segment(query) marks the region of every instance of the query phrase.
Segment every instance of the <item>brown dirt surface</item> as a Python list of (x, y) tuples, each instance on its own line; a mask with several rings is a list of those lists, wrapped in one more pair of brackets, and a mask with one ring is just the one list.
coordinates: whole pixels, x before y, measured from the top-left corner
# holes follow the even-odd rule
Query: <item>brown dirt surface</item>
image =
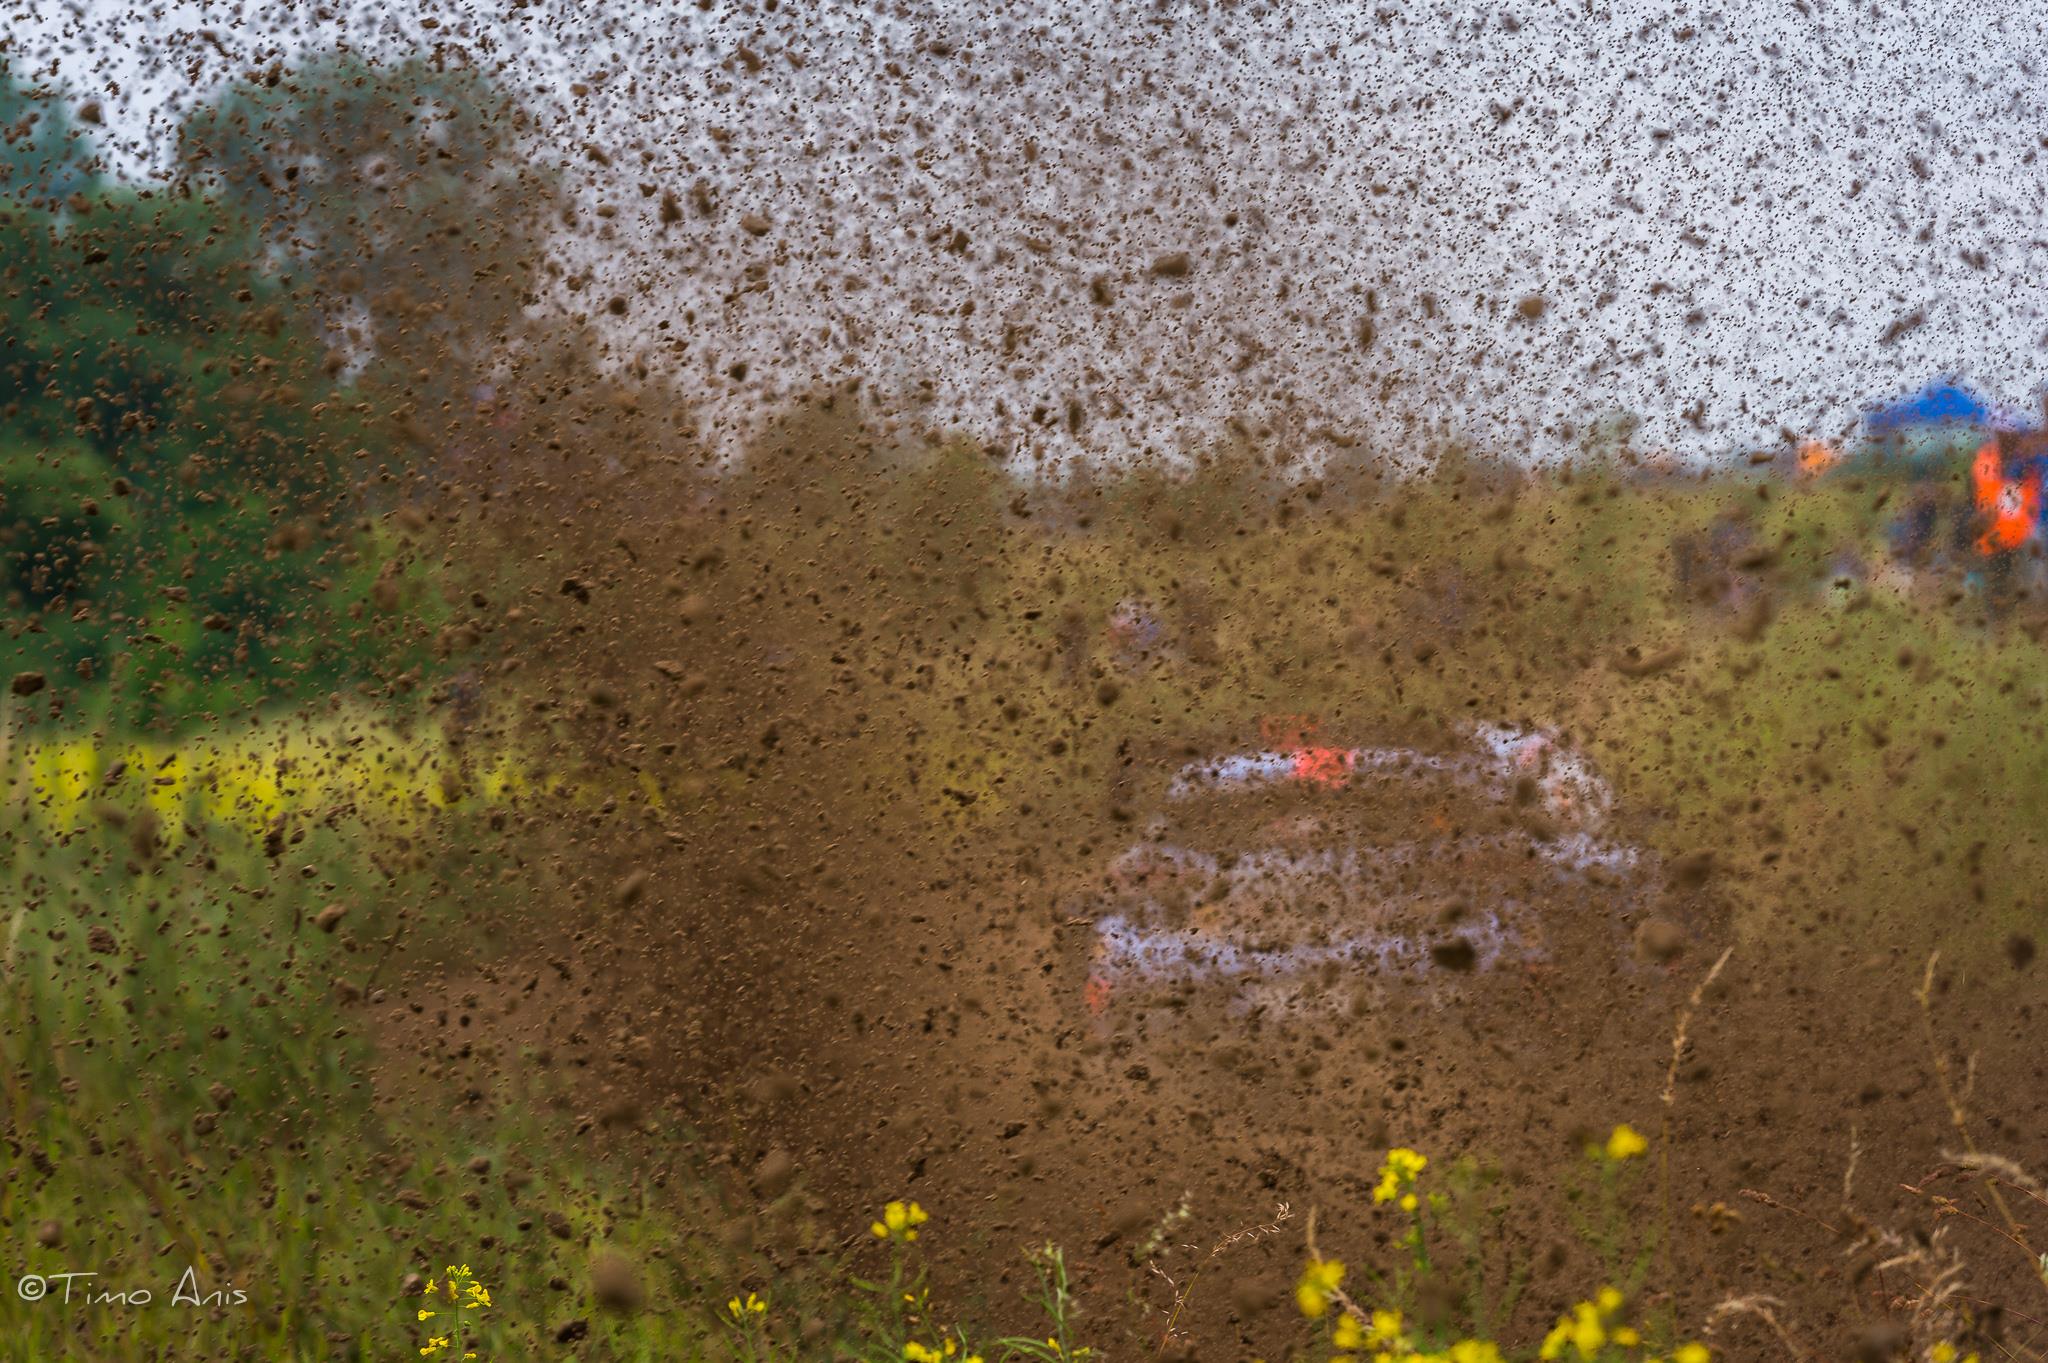
[[(1065, 962), (1090, 928), (1063, 887), (1085, 882), (1127, 829), (1120, 823), (1063, 853), (1045, 852), (1031, 874), (904, 863), (804, 880), (796, 902), (744, 882), (679, 900), (665, 869), (596, 910), (607, 927), (522, 946), (514, 959), (384, 1007), (386, 1054), (466, 1059), (484, 1085), (514, 1056), (567, 1077), (564, 1095), (601, 1140), (621, 1138), (652, 1114), (679, 1115), (707, 1132), (712, 1158), (766, 1201), (797, 1180), (853, 1238), (880, 1199), (916, 1198), (935, 1215), (925, 1238), (941, 1291), (974, 1317), (1030, 1329), (1020, 1249), (1047, 1240), (1066, 1247), (1083, 1305), (1082, 1332), (1127, 1358), (1157, 1350), (1172, 1292), (1151, 1268), (1185, 1271), (1211, 1243), (1290, 1208), (1279, 1232), (1237, 1245), (1192, 1295), (1176, 1329), (1199, 1357), (1275, 1356), (1301, 1334), (1289, 1294), (1311, 1208), (1326, 1250), (1360, 1262), (1391, 1258), (1395, 1224), (1369, 1198), (1381, 1154), (1410, 1144), (1443, 1161), (1469, 1151), (1500, 1170), (1508, 1211), (1498, 1252), (1535, 1270), (1513, 1330), (1535, 1334), (1599, 1275), (1571, 1221), (1571, 1169), (1616, 1120), (1632, 1122), (1653, 1141), (1638, 1212), (1670, 1225), (1652, 1288), (1681, 1321), (1702, 1321), (1722, 1299), (1762, 1292), (1782, 1299), (1824, 1357), (1879, 1316), (1874, 1287), (1844, 1255), (1856, 1217), (1930, 1230), (1931, 1203), (1911, 1194), (1959, 1145), (1924, 1036), (1918, 954), (1817, 939), (1796, 953), (1731, 939), (1682, 941), (1673, 960), (1616, 959), (1613, 933), (1573, 903), (1545, 904), (1549, 959), (1539, 965), (1392, 982), (1304, 1020), (1233, 1017), (1200, 1008), (1144, 1014), (1106, 1036), (1091, 1026)], [(1936, 1043), (1959, 1071), (1970, 1055), (1983, 1146), (2037, 1157), (2048, 1074), (2021, 1041), (2039, 1003), (2035, 972), (2016, 968), (2000, 979), (1937, 974)], [(1153, 1261), (1132, 1260), (1151, 1229), (1184, 1200), (1193, 1213)], [(1673, 1052), (1678, 1016), (1724, 945), (1734, 951)], [(1774, 1346), (1754, 1320), (1725, 1326), (1730, 1356), (1762, 1356)], [(395, 1060), (386, 1081), (400, 1101), (412, 1076)], [(624, 874), (589, 875), (615, 891)]]

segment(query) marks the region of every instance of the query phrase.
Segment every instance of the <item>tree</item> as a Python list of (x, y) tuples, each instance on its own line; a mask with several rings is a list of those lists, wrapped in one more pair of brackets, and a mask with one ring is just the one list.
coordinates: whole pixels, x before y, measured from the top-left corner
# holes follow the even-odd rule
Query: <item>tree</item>
[(54, 90), (27, 87), (16, 78), (6, 58), (0, 56), (0, 197), (20, 204), (50, 208), (74, 195), (91, 189), (98, 181), (98, 159), (89, 138), (75, 125), (65, 100)]
[(325, 355), (297, 298), (261, 267), (257, 246), (221, 204), (119, 188), (56, 208), (14, 204), (0, 214), (0, 394), (0, 580), (8, 594), (11, 650), (0, 673), (43, 672), (60, 699), (73, 679), (114, 684), (132, 718), (220, 708), (365, 674), (386, 648), (347, 615), (366, 598), (379, 563), (345, 521), (352, 495), (344, 479), (364, 433), (324, 365)]
[(433, 409), (427, 398), (455, 401), (486, 367), (528, 303), (554, 197), (554, 179), (526, 156), (520, 140), (528, 121), (516, 102), (476, 68), (421, 56), (382, 65), (347, 53), (321, 56), (234, 85), (211, 105), (195, 111), (181, 130), (181, 165), (198, 183), (244, 213), (271, 249), (305, 280), (334, 342), (353, 362), (380, 370), (372, 379), (408, 395), (411, 413)]

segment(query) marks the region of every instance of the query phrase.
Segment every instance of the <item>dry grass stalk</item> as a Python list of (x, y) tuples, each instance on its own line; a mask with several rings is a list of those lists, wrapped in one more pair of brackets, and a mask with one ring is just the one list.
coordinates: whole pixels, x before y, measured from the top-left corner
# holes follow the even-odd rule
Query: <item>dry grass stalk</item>
[(1707, 992), (1732, 957), (1734, 945), (1730, 944), (1691, 992), (1675, 1023), (1671, 1056), (1663, 1089), (1658, 1148), (1659, 1192), (1662, 1216), (1662, 1232), (1658, 1249), (1666, 1281), (1674, 1281), (1671, 1260), (1675, 1229), (1675, 1212), (1670, 1164), (1672, 1143), (1671, 1116), (1675, 1101), (1679, 1068), (1688, 1042), (1690, 1025), (1696, 1012), (1703, 1004)]
[(1727, 1299), (1717, 1305), (1709, 1315), (1709, 1330), (1728, 1316), (1747, 1315), (1762, 1320), (1793, 1357), (1802, 1360), (1817, 1357), (1814, 1353), (1796, 1340), (1777, 1317), (1777, 1311), (1783, 1309), (1783, 1303), (1775, 1298), (1758, 1295)]
[[(1240, 1244), (1250, 1243), (1278, 1234), (1283, 1224), (1292, 1218), (1290, 1204), (1280, 1202), (1271, 1221), (1252, 1224), (1227, 1234), (1212, 1246), (1205, 1257), (1198, 1263), (1184, 1285), (1179, 1284), (1154, 1263), (1150, 1270), (1167, 1283), (1174, 1293), (1173, 1305), (1161, 1337), (1158, 1352), (1162, 1355), (1174, 1341), (1185, 1338), (1178, 1328), (1178, 1323), (1203, 1271), (1221, 1255)], [(1196, 1246), (1183, 1246), (1193, 1252)]]
[[(1932, 1003), (1935, 973), (1940, 953), (1936, 951), (1929, 956), (1922, 984), (1915, 996), (1920, 1005), (1927, 1043), (1952, 1124), (1962, 1140), (1966, 1153), (1973, 1158), (1983, 1158), (1970, 1131), (1963, 1098), (1955, 1089), (1946, 1055), (1942, 1051), (1936, 1031)], [(1986, 1185), (1988, 1193), (2015, 1242), (2025, 1246), (2025, 1230), (2003, 1198), (1995, 1180)], [(1974, 1082), (1975, 1059), (1974, 1053), (1968, 1060), (1968, 1080)]]
[(1674, 1105), (1678, 1072), (1688, 1038), (1690, 1023), (1695, 1013), (1703, 1004), (1705, 995), (1730, 959), (1735, 948), (1732, 944), (1726, 948), (1706, 975), (1692, 991), (1677, 1020), (1666, 1081), (1662, 1094), (1662, 1103), (1668, 1111)]

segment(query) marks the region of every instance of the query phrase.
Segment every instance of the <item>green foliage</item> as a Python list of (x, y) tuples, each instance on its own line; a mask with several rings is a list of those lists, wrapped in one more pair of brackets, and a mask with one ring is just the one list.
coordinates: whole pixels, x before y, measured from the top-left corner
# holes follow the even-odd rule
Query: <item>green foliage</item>
[[(314, 57), (284, 80), (277, 71), (235, 86), (189, 119), (181, 147), (196, 176), (171, 193), (97, 185), (89, 145), (75, 134), (62, 100), (0, 74), (0, 115), (8, 125), (0, 215), (0, 581), (9, 596), (11, 641), (0, 675), (41, 674), (54, 709), (83, 705), (122, 723), (161, 722), (406, 674), (433, 612), (390, 619), (408, 575), (393, 548), (364, 534), (365, 492), (430, 462), (452, 435), (421, 414), (467, 410), (466, 389), (526, 298), (545, 183), (502, 149), (517, 120), (486, 76), (418, 61), (379, 67), (345, 56)], [(362, 380), (342, 376), (374, 359)]]
[[(320, 879), (280, 874), (256, 839), (203, 821), (184, 843), (167, 844), (140, 806), (109, 805), (95, 825), (56, 842), (22, 827), (7, 836), (0, 871), (11, 909), (0, 923), (0, 1233), (19, 1249), (0, 1329), (0, 1353), (9, 1358), (134, 1360), (210, 1356), (351, 1360), (417, 1356), (421, 1280), (468, 1262), (497, 1300), (471, 1337), (494, 1357), (537, 1357), (567, 1319), (585, 1314), (590, 1359), (698, 1358), (713, 1327), (692, 1309), (743, 1272), (725, 1246), (678, 1223), (726, 1215), (699, 1180), (654, 1193), (599, 1165), (547, 1157), (571, 1139), (534, 1096), (504, 1092), (482, 1107), (378, 1103), (364, 1013), (335, 984), (375, 980), (375, 944), (410, 906), (443, 904), (468, 836), (451, 827), (441, 853), (392, 875), (379, 866), (366, 828), (316, 829), (291, 855), (321, 867)], [(588, 1281), (598, 1253), (640, 1264), (651, 1310), (636, 1314), (568, 1306), (550, 1280)], [(98, 1290), (150, 1290), (148, 1305), (17, 1302), (11, 1290), (16, 1275), (96, 1272)], [(444, 942), (468, 914), (503, 914), (505, 905), (471, 888), (452, 911), (415, 915)], [(197, 1293), (246, 1292), (199, 1308), (170, 1299), (188, 1267)], [(348, 925), (330, 934), (313, 923), (328, 902), (349, 906)], [(667, 1148), (688, 1149), (689, 1132), (673, 1132)], [(3, 817), (35, 817), (16, 804)]]
[(1432, 1194), (1427, 1203), (1441, 1245), (1437, 1257), (1446, 1274), (1461, 1286), (1461, 1300), (1477, 1336), (1490, 1337), (1503, 1330), (1512, 1317), (1532, 1272), (1528, 1264), (1516, 1261), (1509, 1252), (1508, 1216), (1513, 1208), (1513, 1189), (1500, 1169), (1465, 1155), (1447, 1165), (1442, 1193)]
[(17, 204), (0, 211), (0, 323), (10, 342), (0, 357), (0, 571), (13, 617), (6, 672), (42, 672), (53, 682), (111, 685), (118, 714), (135, 721), (217, 709), (358, 679), (387, 647), (346, 616), (365, 602), (379, 568), (348, 521), (353, 455), (364, 436), (351, 396), (326, 373), (326, 352), (286, 283), (258, 266), (256, 245), (221, 204), (120, 189), (55, 212)]
[(1648, 1283), (1661, 1232), (1667, 1229), (1635, 1214), (1645, 1200), (1640, 1186), (1642, 1170), (1632, 1158), (1614, 1159), (1596, 1145), (1588, 1148), (1585, 1161), (1575, 1166), (1566, 1190), (1568, 1214), (1577, 1241), (1591, 1250), (1601, 1269), (1602, 1281), (1613, 1285), (1633, 1300)]

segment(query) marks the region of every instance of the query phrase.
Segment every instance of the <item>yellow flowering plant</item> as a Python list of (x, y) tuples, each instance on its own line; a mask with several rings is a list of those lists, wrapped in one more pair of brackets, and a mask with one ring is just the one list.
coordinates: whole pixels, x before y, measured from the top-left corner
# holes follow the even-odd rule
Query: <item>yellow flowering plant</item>
[(917, 1202), (892, 1201), (885, 1206), (882, 1217), (870, 1224), (870, 1232), (876, 1237), (904, 1245), (919, 1238), (917, 1228), (929, 1219), (928, 1215)]
[(888, 1245), (890, 1253), (890, 1273), (886, 1282), (854, 1277), (850, 1281), (867, 1295), (870, 1304), (865, 1313), (870, 1331), (880, 1336), (892, 1354), (915, 1360), (919, 1356), (908, 1351), (928, 1349), (917, 1337), (928, 1326), (928, 1296), (923, 1265), (911, 1261), (911, 1246), (918, 1240), (918, 1229), (931, 1219), (916, 1201), (890, 1201), (869, 1224), (870, 1235)]
[(1346, 1270), (1342, 1262), (1335, 1260), (1322, 1260), (1312, 1256), (1304, 1269), (1296, 1288), (1296, 1301), (1303, 1315), (1311, 1319), (1319, 1319), (1326, 1315), (1341, 1286)]
[(443, 1277), (428, 1280), (423, 1290), (425, 1304), (416, 1310), (416, 1321), (425, 1327), (427, 1338), (418, 1351), (423, 1358), (444, 1355), (453, 1358), (474, 1359), (478, 1354), (467, 1349), (470, 1334), (467, 1316), (492, 1307), (491, 1293), (475, 1278), (468, 1264), (447, 1266)]
[(1388, 1151), (1379, 1173), (1379, 1180), (1373, 1195), (1374, 1203), (1379, 1204), (1398, 1200), (1404, 1210), (1414, 1211), (1418, 1201), (1411, 1190), (1428, 1164), (1428, 1158), (1413, 1149), (1398, 1147)]
[[(1426, 1339), (1436, 1331), (1411, 1327), (1400, 1304), (1430, 1269), (1427, 1245), (1430, 1225), (1442, 1220), (1459, 1220), (1453, 1214), (1473, 1186), (1477, 1167), (1465, 1160), (1456, 1165), (1448, 1190), (1416, 1191), (1428, 1158), (1409, 1148), (1394, 1148), (1382, 1164), (1373, 1199), (1377, 1204), (1394, 1203), (1410, 1217), (1410, 1232), (1402, 1239), (1410, 1254), (1410, 1266), (1385, 1275), (1366, 1269), (1377, 1300), (1394, 1303), (1364, 1309), (1344, 1290), (1347, 1268), (1341, 1260), (1323, 1257), (1316, 1243), (1314, 1214), (1309, 1217), (1307, 1235), (1309, 1257), (1295, 1288), (1296, 1307), (1309, 1319), (1328, 1319), (1333, 1363), (1504, 1363), (1497, 1344), (1479, 1336), (1450, 1337), (1438, 1347)], [(1465, 1267), (1474, 1280), (1465, 1299), (1484, 1305), (1483, 1256), (1477, 1253), (1478, 1232), (1474, 1230)], [(1463, 1246), (1466, 1235), (1454, 1237)]]
[(1595, 1250), (1607, 1280), (1621, 1284), (1620, 1290), (1633, 1297), (1646, 1283), (1659, 1242), (1659, 1228), (1654, 1222), (1631, 1213), (1649, 1142), (1633, 1126), (1621, 1122), (1603, 1138), (1589, 1139), (1578, 1175), (1567, 1187), (1568, 1208), (1576, 1235)]
[(1059, 1247), (1048, 1243), (1026, 1253), (1034, 1269), (1038, 1289), (1036, 1301), (1052, 1325), (1054, 1333), (1042, 1339), (1026, 1337), (1005, 1337), (994, 1341), (1005, 1359), (1022, 1356), (1039, 1360), (1043, 1363), (1074, 1363), (1094, 1357), (1094, 1349), (1072, 1343), (1073, 1294), (1063, 1254)]
[(1632, 1358), (1644, 1363), (1677, 1363), (1710, 1363), (1711, 1355), (1704, 1345), (1690, 1341), (1677, 1344), (1668, 1355), (1646, 1352), (1643, 1331), (1625, 1318), (1626, 1296), (1613, 1286), (1603, 1286), (1590, 1298), (1577, 1303), (1559, 1317), (1540, 1345), (1538, 1357), (1543, 1363), (1587, 1363), (1595, 1359)]
[(1361, 1363), (1361, 1358), (1374, 1363), (1505, 1363), (1498, 1345), (1486, 1339), (1460, 1338), (1439, 1349), (1419, 1349), (1399, 1310), (1373, 1309), (1366, 1321), (1349, 1309), (1338, 1317), (1331, 1330), (1331, 1343), (1337, 1351), (1330, 1363)]
[[(1376, 1206), (1391, 1204), (1408, 1217), (1408, 1229), (1397, 1243), (1409, 1250), (1411, 1272), (1418, 1276), (1430, 1273), (1430, 1222), (1447, 1208), (1448, 1202), (1443, 1194), (1434, 1191), (1426, 1195), (1417, 1191), (1422, 1175), (1429, 1166), (1428, 1157), (1409, 1147), (1396, 1147), (1389, 1150), (1379, 1169), (1372, 1200)], [(1397, 1288), (1403, 1274), (1397, 1268), (1395, 1275)]]
[(754, 1291), (748, 1290), (742, 1293), (737, 1290), (726, 1302), (717, 1320), (734, 1336), (734, 1357), (752, 1363), (772, 1358), (775, 1354), (768, 1335), (769, 1301)]
[[(1502, 1257), (1509, 1238), (1501, 1232), (1507, 1211), (1498, 1173), (1467, 1157), (1436, 1168), (1426, 1154), (1408, 1146), (1389, 1149), (1378, 1169), (1372, 1202), (1406, 1217), (1406, 1229), (1396, 1240), (1406, 1258), (1384, 1270), (1361, 1264), (1369, 1298), (1380, 1310), (1355, 1315), (1360, 1328), (1378, 1315), (1413, 1310), (1421, 1283), (1447, 1276), (1455, 1279), (1459, 1300), (1467, 1304), (1469, 1332), (1480, 1337), (1491, 1333), (1496, 1321), (1510, 1316), (1528, 1278), (1527, 1266)], [(1320, 1319), (1342, 1295), (1343, 1264), (1313, 1258), (1297, 1284), (1296, 1303), (1309, 1318)], [(1413, 1345), (1376, 1347), (1369, 1357), (1386, 1354), (1398, 1360), (1417, 1350)], [(1340, 1315), (1332, 1330), (1351, 1331)]]
[(1643, 1155), (1648, 1149), (1648, 1141), (1632, 1127), (1624, 1123), (1615, 1126), (1606, 1141), (1602, 1152), (1607, 1160), (1617, 1164)]
[[(1512, 1315), (1529, 1278), (1528, 1266), (1502, 1260), (1509, 1199), (1499, 1172), (1468, 1158), (1440, 1168), (1412, 1147), (1389, 1149), (1378, 1170), (1372, 1202), (1406, 1214), (1409, 1228), (1397, 1241), (1406, 1258), (1383, 1272), (1360, 1264), (1355, 1275), (1343, 1260), (1325, 1256), (1317, 1244), (1314, 1213), (1308, 1219), (1306, 1262), (1295, 1285), (1295, 1303), (1303, 1315), (1327, 1328), (1330, 1363), (1504, 1363), (1496, 1332)], [(1606, 1285), (1559, 1316), (1536, 1355), (1544, 1363), (1711, 1363), (1705, 1345), (1677, 1339), (1669, 1320), (1647, 1324), (1629, 1317), (1628, 1304), (1649, 1270), (1652, 1249), (1626, 1215), (1624, 1197), (1650, 1144), (1634, 1127), (1622, 1123), (1589, 1142), (1571, 1209), (1581, 1237), (1629, 1271), (1623, 1286)], [(1426, 1300), (1453, 1300), (1460, 1308), (1452, 1321), (1439, 1309), (1419, 1309)]]
[[(861, 1315), (864, 1335), (881, 1352), (860, 1354), (864, 1358), (902, 1359), (904, 1363), (983, 1363), (983, 1355), (971, 1347), (964, 1331), (933, 1318), (925, 1268), (917, 1255), (918, 1229), (932, 1219), (915, 1201), (892, 1201), (869, 1223), (870, 1236), (890, 1246), (890, 1273), (886, 1280), (852, 1277), (848, 1280), (866, 1295)], [(1050, 1321), (1052, 1333), (1045, 1337), (1006, 1337), (993, 1342), (991, 1353), (1002, 1360), (1029, 1358), (1048, 1363), (1079, 1363), (1094, 1356), (1094, 1351), (1072, 1339), (1073, 1294), (1063, 1254), (1057, 1246), (1047, 1244), (1027, 1252), (1037, 1280), (1038, 1302)]]

